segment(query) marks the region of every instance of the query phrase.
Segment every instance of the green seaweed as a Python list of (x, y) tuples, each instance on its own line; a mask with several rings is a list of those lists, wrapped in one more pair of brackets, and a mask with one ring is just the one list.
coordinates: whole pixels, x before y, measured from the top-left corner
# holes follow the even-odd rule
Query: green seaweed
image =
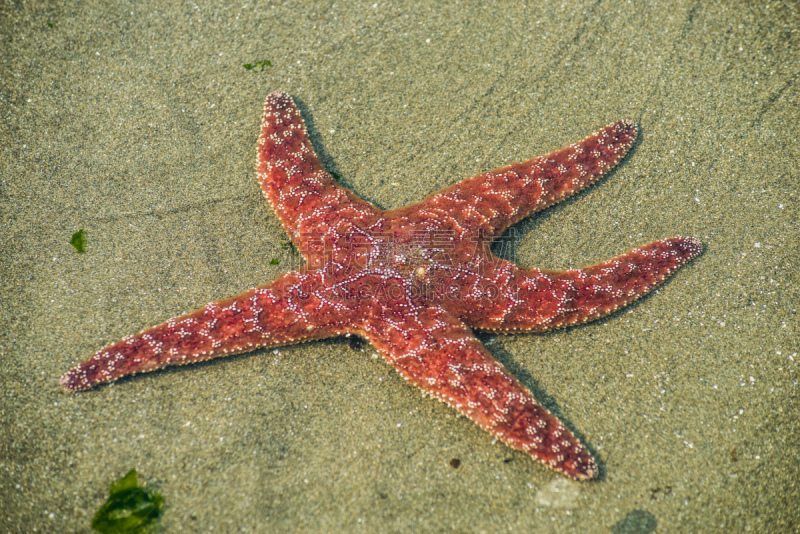
[(86, 245), (86, 237), (84, 229), (80, 229), (80, 230), (74, 233), (71, 238), (70, 243), (76, 250), (79, 253), (84, 253)]
[(159, 494), (149, 491), (138, 485), (136, 469), (133, 469), (121, 479), (110, 484), (110, 494), (108, 499), (93, 517), (91, 525), (94, 530), (103, 534), (143, 534), (150, 531), (156, 524), (163, 512), (164, 498)]
[(293, 255), (298, 255), (298, 251), (294, 245), (291, 241), (287, 241), (285, 242), (281, 242), (280, 244), (283, 249), (288, 251)]
[(340, 175), (332, 171), (329, 171), (329, 173), (333, 178), (336, 182), (341, 182), (342, 179)]
[(263, 72), (263, 70), (267, 67), (272, 65), (271, 61), (267, 60), (263, 60), (255, 63), (249, 64), (251, 63), (245, 64), (243, 65), (245, 69), (250, 70), (252, 70), (260, 66), (261, 68), (262, 69), (258, 72)]
[(280, 261), (279, 260), (278, 258), (274, 258), (270, 261), (270, 265), (278, 265)]

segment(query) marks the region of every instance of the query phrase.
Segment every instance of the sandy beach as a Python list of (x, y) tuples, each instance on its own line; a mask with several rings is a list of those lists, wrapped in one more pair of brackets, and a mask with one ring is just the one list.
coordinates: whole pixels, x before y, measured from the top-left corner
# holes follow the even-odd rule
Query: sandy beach
[[(0, 66), (0, 209), (4, 235), (0, 277), (0, 532), (91, 532), (90, 519), (108, 496), (109, 484), (131, 470), (167, 500), (160, 532), (599, 532), (622, 533), (800, 532), (800, 412), (798, 408), (800, 212), (798, 208), (800, 15), (792, 4), (667, 2), (655, 4), (530, 2), (491, 7), (478, 3), (233, 3), (61, 2), (4, 4), (0, 9), (3, 50)], [(620, 118), (638, 122), (641, 137), (617, 170), (577, 196), (519, 223), (509, 233), (505, 256), (524, 266), (557, 269), (582, 267), (669, 236), (695, 236), (705, 251), (654, 293), (601, 321), (544, 334), (478, 335), (485, 347), (586, 443), (601, 464), (599, 480), (574, 483), (499, 442), (445, 405), (423, 396), (364, 344), (333, 338), (139, 375), (75, 395), (58, 386), (63, 373), (107, 344), (189, 310), (273, 280), (294, 261), (280, 244), (289, 239), (263, 197), (255, 176), (255, 150), (264, 97), (279, 89), (296, 99), (325, 166), (361, 197), (385, 209), (402, 207), (467, 177), (560, 148)], [(86, 253), (76, 253), (69, 240), (79, 228), (86, 232)]]

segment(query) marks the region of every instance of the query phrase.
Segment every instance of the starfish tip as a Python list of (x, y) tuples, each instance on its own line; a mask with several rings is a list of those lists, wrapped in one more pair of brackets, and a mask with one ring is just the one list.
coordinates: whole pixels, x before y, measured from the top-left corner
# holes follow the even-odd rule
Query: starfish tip
[(576, 480), (591, 480), (596, 478), (599, 474), (599, 469), (593, 457), (585, 450), (581, 454), (564, 462), (559, 470), (568, 476)]
[(80, 379), (74, 368), (63, 375), (60, 381), (60, 385), (67, 390), (72, 392), (80, 390)]
[(673, 245), (678, 251), (681, 257), (685, 257), (687, 261), (696, 257), (703, 251), (703, 244), (699, 239), (692, 237), (677, 237), (671, 240)]

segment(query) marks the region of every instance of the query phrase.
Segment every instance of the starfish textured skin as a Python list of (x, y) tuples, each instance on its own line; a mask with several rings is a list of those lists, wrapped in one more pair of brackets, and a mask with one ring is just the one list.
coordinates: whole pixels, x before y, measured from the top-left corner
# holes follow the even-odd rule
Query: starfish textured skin
[(534, 332), (566, 327), (601, 318), (647, 294), (702, 250), (700, 241), (682, 236), (653, 242), (587, 268), (559, 272), (522, 268), (491, 253), (489, 244), (511, 225), (578, 192), (609, 171), (624, 157), (637, 138), (637, 126), (631, 121), (614, 122), (579, 142), (552, 153), (466, 179), (407, 207), (384, 212), (337, 183), (325, 170), (309, 141), (303, 119), (289, 95), (278, 91), (267, 96), (257, 151), (257, 177), (267, 199), (306, 262), (302, 268), (284, 274), (272, 282), (173, 319), (108, 346), (66, 373), (60, 383), (68, 390), (79, 391), (132, 374), (254, 350), (349, 334), (363, 336), (407, 381), (458, 410), (496, 438), (576, 480), (597, 477), (597, 463), (580, 441), (495, 359), (474, 336), (471, 329), (499, 332)]

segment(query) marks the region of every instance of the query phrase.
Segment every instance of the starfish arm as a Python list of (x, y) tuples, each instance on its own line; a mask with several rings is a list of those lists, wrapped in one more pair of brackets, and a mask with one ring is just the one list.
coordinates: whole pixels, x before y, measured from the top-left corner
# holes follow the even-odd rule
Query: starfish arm
[(345, 331), (341, 326), (347, 315), (316, 295), (313, 288), (319, 284), (318, 274), (305, 275), (297, 272), (290, 272), (270, 284), (252, 289), (235, 297), (212, 302), (200, 309), (121, 340), (102, 349), (89, 359), (67, 372), (61, 379), (61, 385), (69, 391), (87, 390), (100, 383), (111, 382), (123, 376), (152, 371), (170, 365), (187, 364), (250, 351), (260, 347), (278, 346), (334, 336)]
[(338, 186), (332, 176), (325, 171), (310, 142), (303, 119), (290, 96), (282, 92), (273, 92), (266, 98), (261, 132), (257, 149), (257, 167), (258, 179), (267, 200), (300, 252), (307, 257), (309, 253), (318, 252), (322, 246), (329, 250), (352, 225), (369, 226), (379, 217), (377, 208), (356, 196), (348, 189)]
[(572, 195), (595, 182), (615, 166), (625, 155), (634, 143), (638, 133), (636, 124), (631, 121), (619, 121), (609, 125), (581, 141), (546, 155), (509, 165), (460, 182), (432, 195), (415, 207), (421, 211), (446, 212), (454, 215), (459, 224), (468, 234), (489, 237), (500, 235), (505, 229), (531, 214), (546, 208)]
[(702, 249), (702, 244), (694, 238), (678, 237), (653, 242), (606, 261), (585, 268), (560, 272), (534, 269), (521, 269), (508, 262), (498, 260), (495, 272), (485, 277), (481, 283), (494, 288), (493, 298), (485, 298), (481, 301), (465, 299), (458, 314), (471, 327), (483, 330), (508, 331), (544, 331), (588, 322), (610, 314), (636, 300), (656, 288), (680, 267), (698, 255)]
[(529, 390), (519, 383), (483, 346), (465, 325), (442, 308), (431, 306), (402, 315), (388, 309), (380, 319), (370, 322), (361, 333), (367, 337), (390, 364), (396, 368), (405, 379), (425, 392), (447, 403), (472, 420), (485, 430), (512, 448), (525, 452), (535, 459), (556, 470), (576, 479), (592, 479), (599, 473), (595, 461), (578, 439), (552, 414), (537, 402)]

